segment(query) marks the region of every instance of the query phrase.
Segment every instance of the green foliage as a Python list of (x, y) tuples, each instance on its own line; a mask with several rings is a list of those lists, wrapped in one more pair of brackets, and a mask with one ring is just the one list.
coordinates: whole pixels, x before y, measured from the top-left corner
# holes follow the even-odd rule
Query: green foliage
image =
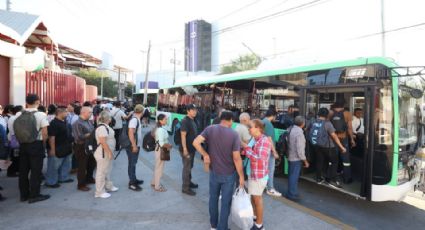
[(131, 83), (128, 83), (124, 90), (124, 96), (128, 98), (132, 98), (133, 92), (135, 89), (135, 85)]
[(247, 54), (249, 55), (238, 56), (240, 57), (231, 61), (231, 64), (223, 66), (221, 69), (220, 74), (226, 74), (243, 71), (252, 70), (258, 67), (258, 66), (261, 62), (261, 59), (257, 56), (253, 54)]
[(118, 87), (117, 82), (113, 81), (110, 77), (108, 77), (106, 73), (95, 69), (81, 69), (80, 71), (75, 74), (80, 77), (81, 77), (86, 80), (86, 84), (91, 85), (97, 86), (98, 88), (98, 92), (100, 95), (101, 91), (101, 80), (103, 76), (103, 80), (104, 86), (103, 88), (104, 92), (104, 97), (107, 97), (112, 98), (117, 97), (118, 91)]

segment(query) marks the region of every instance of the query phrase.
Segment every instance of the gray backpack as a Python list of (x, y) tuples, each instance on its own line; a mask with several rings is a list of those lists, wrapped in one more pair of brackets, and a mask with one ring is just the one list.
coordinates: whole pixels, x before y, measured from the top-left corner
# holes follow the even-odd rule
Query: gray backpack
[(14, 131), (15, 131), (15, 135), (17, 139), (20, 144), (27, 143), (32, 143), (36, 141), (38, 136), (39, 132), (37, 129), (36, 117), (35, 116), (36, 111), (23, 111), (21, 115), (16, 119), (13, 125)]
[(318, 119), (313, 123), (311, 125), (309, 135), (309, 142), (314, 146), (318, 146), (326, 148), (330, 148), (330, 140), (329, 135), (326, 130), (325, 127), (325, 121)]

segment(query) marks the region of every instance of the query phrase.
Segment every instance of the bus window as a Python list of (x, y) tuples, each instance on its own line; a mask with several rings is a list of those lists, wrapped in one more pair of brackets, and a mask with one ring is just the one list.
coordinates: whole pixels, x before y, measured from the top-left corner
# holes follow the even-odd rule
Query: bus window
[[(399, 81), (399, 143), (400, 147), (406, 151), (410, 151), (415, 152), (419, 146), (418, 144), (419, 136), (419, 131), (421, 119), (421, 113), (420, 108), (424, 101), (423, 91), (425, 90), (425, 81), (418, 76), (412, 77), (401, 77), (398, 79)], [(418, 95), (413, 94), (414, 90), (419, 90), (420, 94)]]

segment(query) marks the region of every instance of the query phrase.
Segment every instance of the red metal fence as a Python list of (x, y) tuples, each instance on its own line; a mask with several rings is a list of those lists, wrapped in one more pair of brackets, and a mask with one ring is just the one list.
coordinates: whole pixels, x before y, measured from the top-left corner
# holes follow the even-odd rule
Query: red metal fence
[(65, 105), (69, 103), (77, 100), (81, 102), (85, 101), (86, 83), (84, 79), (72, 75), (68, 75), (61, 73), (54, 72), (49, 70), (43, 70), (35, 73), (29, 72), (26, 73), (26, 94), (33, 93), (39, 95), (42, 104), (46, 106), (50, 104)]

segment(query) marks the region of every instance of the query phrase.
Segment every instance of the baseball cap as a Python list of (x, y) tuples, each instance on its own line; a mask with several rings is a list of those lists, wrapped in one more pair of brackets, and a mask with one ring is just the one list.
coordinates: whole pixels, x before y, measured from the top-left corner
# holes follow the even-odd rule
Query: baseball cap
[(197, 110), (197, 108), (195, 104), (188, 104), (187, 106), (186, 104), (186, 109), (187, 111), (192, 110)]

